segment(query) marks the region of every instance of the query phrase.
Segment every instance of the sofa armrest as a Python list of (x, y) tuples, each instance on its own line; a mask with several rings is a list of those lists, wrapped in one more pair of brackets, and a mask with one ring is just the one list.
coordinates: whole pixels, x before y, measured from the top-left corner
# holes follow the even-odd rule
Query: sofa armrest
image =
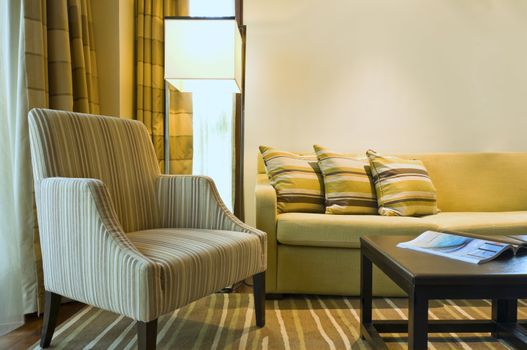
[(269, 294), (277, 291), (277, 237), (276, 233), (277, 225), (277, 203), (276, 192), (274, 188), (270, 183), (266, 174), (258, 174), (256, 181), (257, 181), (255, 189), (256, 205), (256, 227), (261, 230), (267, 233), (267, 262), (266, 285), (266, 289)]
[(258, 237), (262, 246), (261, 271), (266, 270), (266, 259), (267, 237), (266, 233), (252, 227), (239, 220), (226, 206), (220, 196), (212, 179), (205, 176), (175, 175), (163, 175), (158, 177), (157, 186), (158, 201), (161, 212), (163, 227), (180, 228), (191, 228), (236, 231), (251, 234)]
[(157, 265), (138, 251), (123, 231), (116, 216), (110, 196), (105, 186), (100, 180), (73, 178), (47, 178), (36, 183), (37, 208), (44, 269), (44, 282), (46, 290), (107, 310), (122, 314), (139, 321), (148, 321), (156, 317), (156, 298), (161, 288), (160, 272)]

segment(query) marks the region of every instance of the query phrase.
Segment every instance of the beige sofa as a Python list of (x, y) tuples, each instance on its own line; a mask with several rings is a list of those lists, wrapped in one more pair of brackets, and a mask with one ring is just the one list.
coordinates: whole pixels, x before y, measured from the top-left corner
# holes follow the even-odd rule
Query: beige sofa
[[(256, 227), (268, 233), (268, 264), (266, 285), (267, 293), (274, 294), (294, 293), (352, 295), (359, 295), (359, 237), (366, 235), (417, 235), (426, 230), (458, 230), (488, 234), (527, 234), (527, 153), (443, 153), (439, 154), (423, 154), (401, 155), (399, 156), (423, 160), (437, 189), (439, 214), (425, 217), (386, 217), (375, 215), (338, 215), (299, 213), (277, 214), (275, 189), (270, 185), (261, 156), (259, 157), (256, 191)], [(374, 276), (374, 294), (379, 295), (401, 295), (402, 291), (377, 270)]]

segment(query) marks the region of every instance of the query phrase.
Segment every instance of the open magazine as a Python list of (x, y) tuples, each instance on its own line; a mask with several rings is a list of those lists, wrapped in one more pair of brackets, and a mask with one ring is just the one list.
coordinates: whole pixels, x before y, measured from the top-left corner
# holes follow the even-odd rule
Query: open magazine
[(488, 262), (494, 259), (506, 251), (511, 251), (515, 256), (521, 248), (527, 248), (527, 235), (493, 236), (484, 236), (475, 234), (460, 232), (446, 232), (426, 231), (411, 241), (399, 243), (398, 247), (405, 248), (467, 262), (477, 264)]

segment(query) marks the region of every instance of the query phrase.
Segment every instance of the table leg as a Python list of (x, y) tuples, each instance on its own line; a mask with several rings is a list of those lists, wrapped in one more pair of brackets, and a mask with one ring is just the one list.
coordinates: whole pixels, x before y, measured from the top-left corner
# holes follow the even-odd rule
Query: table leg
[[(492, 299), (492, 320), (498, 323), (506, 324), (517, 323), (517, 299)], [(491, 334), (495, 337), (499, 338), (500, 334), (498, 332)]]
[(419, 294), (415, 289), (409, 296), (408, 330), (408, 350), (427, 350), (428, 334), (428, 299)]
[(360, 277), (361, 281), (360, 288), (361, 295), (360, 299), (361, 315), (361, 325), (364, 327), (361, 327), (361, 337), (364, 339), (363, 331), (365, 326), (371, 325), (372, 321), (372, 261), (361, 252), (361, 262)]

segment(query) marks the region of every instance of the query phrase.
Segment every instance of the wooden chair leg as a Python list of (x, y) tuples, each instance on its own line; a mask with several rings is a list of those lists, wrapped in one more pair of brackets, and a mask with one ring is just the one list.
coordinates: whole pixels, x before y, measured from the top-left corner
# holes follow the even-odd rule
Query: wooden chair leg
[(157, 332), (157, 318), (156, 320), (145, 322), (137, 321), (138, 346), (138, 350), (156, 350)]
[(265, 272), (257, 274), (253, 276), (253, 289), (255, 310), (256, 320), (256, 325), (261, 328), (265, 326)]
[(54, 332), (61, 301), (61, 295), (51, 292), (45, 291), (44, 318), (43, 326), (42, 331), (40, 343), (40, 348), (46, 348), (50, 345)]

